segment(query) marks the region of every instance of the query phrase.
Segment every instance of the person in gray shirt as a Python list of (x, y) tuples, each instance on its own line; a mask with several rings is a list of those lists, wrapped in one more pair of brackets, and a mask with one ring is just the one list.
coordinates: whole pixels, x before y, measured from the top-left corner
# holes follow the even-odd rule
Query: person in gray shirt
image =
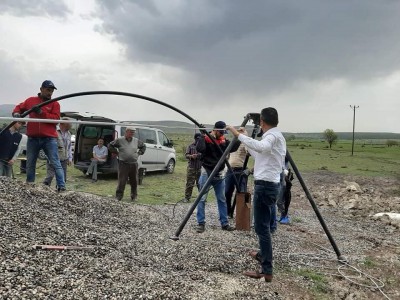
[(118, 200), (122, 200), (126, 184), (128, 180), (131, 187), (131, 200), (134, 201), (137, 199), (138, 171), (138, 162), (137, 162), (139, 155), (143, 155), (146, 149), (146, 145), (140, 140), (133, 136), (136, 130), (136, 129), (130, 126), (126, 128), (124, 137), (119, 138), (111, 142), (108, 146), (111, 153), (118, 153), (119, 164), (118, 167), (118, 185), (116, 191), (116, 197)]

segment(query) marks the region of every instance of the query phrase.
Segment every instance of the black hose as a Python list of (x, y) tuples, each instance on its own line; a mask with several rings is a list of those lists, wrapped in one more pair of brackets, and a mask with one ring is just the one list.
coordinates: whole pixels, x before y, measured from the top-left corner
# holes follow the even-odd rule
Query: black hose
[[(177, 112), (185, 117), (195, 124), (203, 134), (206, 134), (213, 142), (217, 147), (222, 154), (223, 152), (219, 146), (214, 139), (208, 132), (208, 131), (202, 128), (206, 128), (190, 116), (181, 110), (171, 105), (156, 99), (141, 95), (132, 93), (115, 91), (88, 91), (86, 92), (81, 92), (69, 94), (57, 97), (53, 99), (47, 100), (35, 106), (37, 107), (41, 107), (48, 104), (53, 103), (53, 102), (75, 97), (93, 95), (113, 95), (124, 96), (142, 99), (151, 102), (156, 103), (169, 108)], [(28, 115), (34, 110), (32, 108), (21, 114), (22, 118)], [(4, 131), (10, 128), (16, 121), (12, 122), (0, 132), (0, 137)], [(225, 164), (227, 165), (228, 169), (232, 171), (231, 167), (227, 160), (225, 160)], [(235, 183), (237, 188), (239, 188), (239, 184), (235, 178)]]

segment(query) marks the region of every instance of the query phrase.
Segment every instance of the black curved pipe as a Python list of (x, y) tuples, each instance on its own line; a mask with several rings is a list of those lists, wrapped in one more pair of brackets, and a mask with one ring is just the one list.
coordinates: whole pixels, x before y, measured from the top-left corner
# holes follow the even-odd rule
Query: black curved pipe
[(297, 167), (288, 150), (287, 149), (286, 155), (289, 161), (289, 162), (293, 169), (305, 193), (307, 198), (313, 209), (319, 221), (335, 252), (340, 263), (341, 262), (345, 262), (346, 260), (342, 255), (337, 245), (326, 224), (315, 202), (304, 181)]
[[(111, 91), (90, 91), (86, 92), (81, 92), (69, 94), (54, 98), (43, 102), (37, 105), (37, 107), (41, 107), (48, 104), (53, 102), (62, 100), (75, 97), (93, 95), (115, 95), (131, 97), (138, 98), (159, 104), (167, 107), (179, 113), (187, 118), (196, 125), (200, 128), (204, 128), (204, 126), (200, 124), (194, 119), (187, 114), (171, 105), (168, 104), (156, 99), (137, 94), (129, 93), (125, 92)], [(20, 116), (24, 117), (30, 114), (33, 109), (29, 109)], [(12, 122), (5, 128), (0, 132), (0, 136), (4, 130), (8, 129), (16, 122)]]
[[(190, 116), (184, 112), (173, 106), (156, 99), (137, 94), (124, 92), (114, 91), (89, 91), (85, 92), (81, 92), (69, 94), (57, 97), (53, 99), (47, 100), (35, 106), (40, 107), (48, 104), (53, 102), (75, 97), (93, 95), (115, 95), (131, 97), (137, 98), (156, 103), (169, 108), (177, 112), (185, 117), (198, 126), (200, 131), (208, 136), (218, 148), (223, 154), (223, 152), (212, 136), (208, 132), (207, 130), (203, 129), (205, 125), (200, 124), (194, 119)], [(21, 115), (22, 118), (28, 115), (33, 111), (33, 107), (32, 109), (28, 110)], [(10, 128), (15, 122), (12, 122), (0, 132), (0, 135), (6, 130)], [(232, 171), (231, 167), (227, 160), (225, 162), (228, 168)], [(239, 188), (239, 184), (235, 178), (235, 183), (238, 190)]]

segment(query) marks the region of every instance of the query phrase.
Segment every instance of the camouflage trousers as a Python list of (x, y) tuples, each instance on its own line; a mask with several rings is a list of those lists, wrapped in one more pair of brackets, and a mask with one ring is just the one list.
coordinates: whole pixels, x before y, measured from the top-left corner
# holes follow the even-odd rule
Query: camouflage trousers
[(185, 199), (189, 200), (191, 198), (194, 185), (196, 184), (197, 189), (199, 186), (198, 181), (200, 176), (201, 170), (202, 169), (190, 168), (188, 165), (187, 170), (186, 184), (185, 193)]

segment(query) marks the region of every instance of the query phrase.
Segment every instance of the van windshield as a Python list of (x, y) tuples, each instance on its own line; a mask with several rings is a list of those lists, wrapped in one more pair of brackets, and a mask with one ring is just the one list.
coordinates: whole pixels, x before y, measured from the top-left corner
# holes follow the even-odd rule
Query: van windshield
[(83, 130), (82, 136), (85, 138), (90, 138), (94, 139), (109, 137), (110, 141), (111, 141), (114, 135), (114, 129), (112, 128), (108, 128), (96, 126), (85, 126)]

